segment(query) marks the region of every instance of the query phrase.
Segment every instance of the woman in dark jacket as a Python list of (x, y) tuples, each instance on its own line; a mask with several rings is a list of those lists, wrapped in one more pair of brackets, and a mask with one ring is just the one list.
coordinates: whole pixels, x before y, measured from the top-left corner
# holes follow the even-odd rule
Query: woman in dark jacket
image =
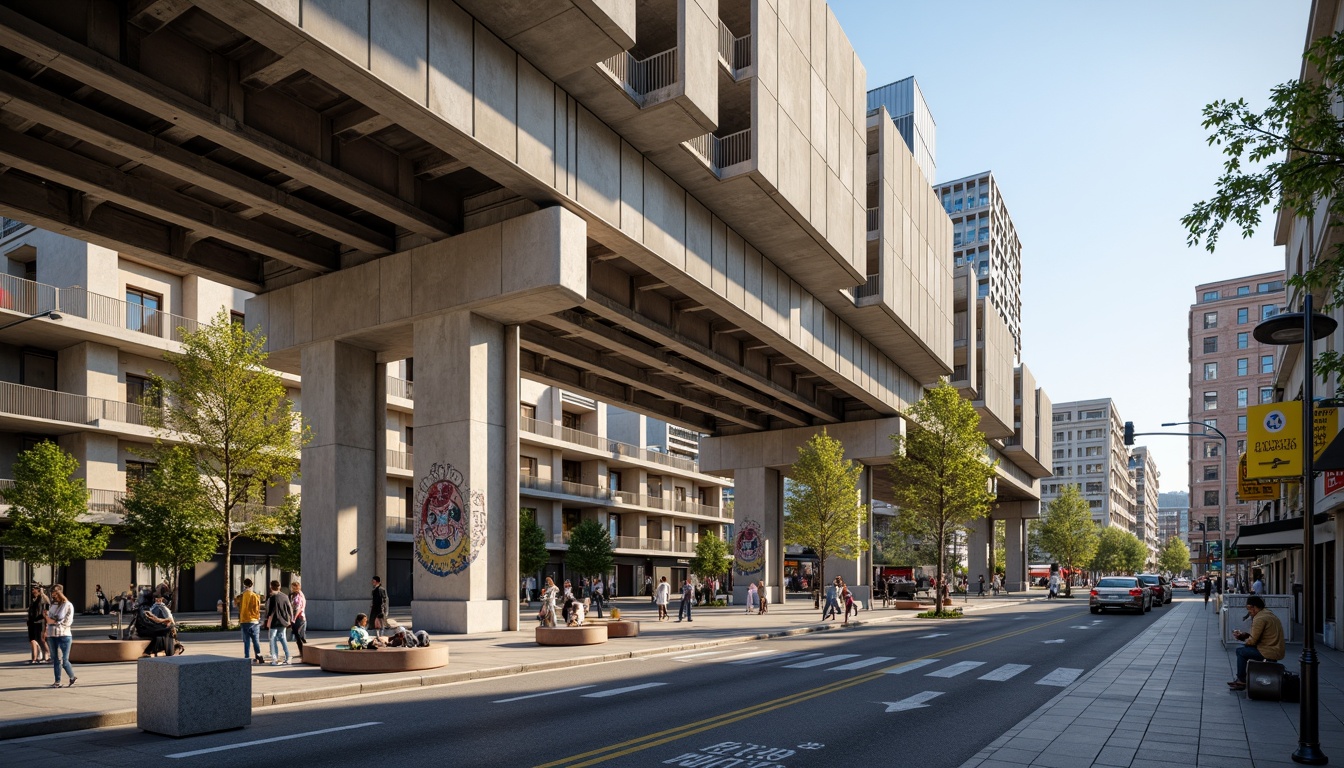
[(39, 585), (33, 584), (30, 591), (31, 598), (27, 614), (27, 635), (30, 643), (31, 655), (30, 664), (46, 663), (48, 659), (48, 647), (45, 636), (45, 615), (50, 605), (50, 601)]

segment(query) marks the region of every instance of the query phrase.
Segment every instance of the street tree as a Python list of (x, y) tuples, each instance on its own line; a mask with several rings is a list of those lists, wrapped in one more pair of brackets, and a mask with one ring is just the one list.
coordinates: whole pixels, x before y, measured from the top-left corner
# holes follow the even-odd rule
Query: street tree
[[(264, 505), (269, 487), (287, 488), (298, 475), (301, 449), (309, 434), (293, 407), (281, 378), (266, 367), (265, 337), (234, 322), (223, 308), (209, 325), (183, 333), (182, 351), (165, 353), (164, 359), (176, 368), (178, 378), (170, 379), (149, 371), (152, 395), (163, 406), (144, 408), (145, 420), (154, 430), (156, 440), (144, 453), (159, 462), (177, 443), (186, 448), (198, 474), (201, 502), (209, 512), (210, 526), (223, 548), (225, 564), (231, 562), (233, 546), (240, 537), (265, 538), (277, 529), (276, 521), (269, 519)], [(221, 624), (227, 628), (232, 589), (230, 567), (223, 570), (223, 599), (226, 609), (221, 616)], [(286, 493), (286, 504), (295, 503), (291, 494)]]
[(1136, 535), (1130, 532), (1126, 532), (1123, 553), (1123, 568), (1124, 572), (1139, 573), (1148, 570), (1149, 551), (1147, 545)]
[[(1224, 155), (1223, 174), (1217, 179), (1213, 196), (1197, 203), (1182, 220), (1190, 246), (1201, 245), (1213, 253), (1225, 227), (1235, 227), (1247, 238), (1260, 227), (1265, 208), (1314, 219), (1318, 212), (1325, 214), (1320, 240), (1334, 244), (1289, 281), (1299, 287), (1325, 290), (1328, 308), (1344, 304), (1344, 244), (1329, 235), (1344, 213), (1344, 123), (1336, 117), (1335, 108), (1344, 98), (1344, 31), (1315, 40), (1304, 55), (1306, 79), (1290, 80), (1271, 89), (1266, 109), (1256, 112), (1245, 99), (1213, 101), (1203, 109), (1203, 127), (1209, 131), (1208, 144), (1220, 147)], [(1316, 369), (1323, 379), (1344, 373), (1344, 358), (1338, 350), (1317, 353)]]
[(1147, 555), (1146, 545), (1133, 534), (1119, 528), (1107, 526), (1100, 531), (1098, 543), (1091, 565), (1092, 569), (1103, 574), (1116, 574), (1137, 573), (1142, 571)]
[[(713, 532), (709, 532), (702, 535), (696, 546), (695, 556), (690, 560), (689, 569), (703, 584), (726, 574), (732, 563), (730, 548), (727, 543)], [(714, 599), (712, 593), (708, 599)]]
[(830, 556), (853, 561), (870, 547), (863, 535), (869, 512), (868, 506), (860, 503), (858, 484), (863, 469), (859, 463), (845, 459), (843, 444), (823, 430), (798, 448), (798, 458), (791, 467), (786, 492), (783, 539), (785, 544), (811, 548), (818, 558), (817, 584), (825, 584), (825, 563)]
[(536, 512), (532, 509), (523, 509), (520, 518), (519, 559), (520, 577), (524, 579), (533, 576), (545, 566), (549, 559), (549, 554), (546, 547), (546, 537), (544, 529), (536, 522)]
[(187, 448), (177, 446), (162, 452), (160, 459), (143, 477), (128, 483), (128, 491), (121, 503), (123, 510), (123, 529), (129, 537), (129, 548), (137, 561), (165, 570), (174, 609), (178, 606), (179, 579), (181, 572), (213, 557), (220, 542), (211, 525), (209, 510), (204, 503), (195, 464)]
[(283, 570), (295, 574), (300, 574), (302, 565), (302, 528), (301, 507), (298, 495), (288, 495), (277, 508), (267, 511), (267, 531), (261, 535), (266, 540), (271, 542), (276, 546), (275, 564)]
[(99, 558), (107, 547), (111, 528), (82, 521), (88, 513), (89, 492), (83, 479), (73, 477), (80, 465), (76, 459), (49, 440), (45, 440), (18, 454), (12, 469), (14, 476), (12, 486), (0, 492), (10, 507), (8, 514), (9, 527), (0, 538), (0, 542), (10, 548), (9, 557), (35, 565), (52, 566), (53, 579), (57, 578), (56, 570), (76, 560)]
[(614, 560), (613, 544), (608, 530), (595, 520), (585, 520), (572, 529), (565, 558), (566, 567), (582, 577), (593, 577), (604, 576), (611, 570)]
[[(1090, 563), (1098, 547), (1099, 535), (1087, 502), (1075, 484), (1064, 484), (1059, 495), (1047, 505), (1046, 513), (1039, 526), (1040, 546), (1072, 574), (1075, 568), (1080, 568)], [(1065, 586), (1066, 595), (1069, 590), (1068, 580)]]
[[(891, 468), (893, 502), (899, 508), (898, 525), (908, 535), (929, 538), (935, 545), (940, 588), (947, 583), (947, 545), (952, 532), (988, 515), (994, 498), (989, 486), (998, 462), (988, 460), (986, 439), (978, 427), (980, 418), (973, 405), (945, 382), (941, 382), (910, 408), (908, 434), (891, 436), (894, 449)], [(935, 612), (942, 613), (942, 599), (937, 601)]]
[(1179, 538), (1173, 536), (1166, 541), (1159, 552), (1158, 566), (1161, 570), (1174, 575), (1182, 573), (1190, 568), (1190, 551), (1187, 545)]

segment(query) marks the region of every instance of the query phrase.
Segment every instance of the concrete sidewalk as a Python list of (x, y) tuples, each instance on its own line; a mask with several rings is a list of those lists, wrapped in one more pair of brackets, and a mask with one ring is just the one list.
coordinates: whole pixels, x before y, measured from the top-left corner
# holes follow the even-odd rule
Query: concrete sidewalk
[[(1168, 613), (1120, 650), (964, 764), (962, 768), (1019, 768), (1024, 765), (1063, 768), (1088, 765), (1154, 768), (1297, 766), (1290, 758), (1297, 745), (1299, 704), (1251, 701), (1244, 692), (1230, 692), (1225, 683), (1235, 677), (1234, 646), (1223, 647), (1219, 642), (1217, 615), (1195, 600), (1182, 600), (1163, 610)], [(1319, 671), (1319, 730), (1323, 752), (1334, 762), (1344, 761), (1344, 654), (1323, 649)], [(1285, 667), (1296, 672), (1302, 645), (1289, 645)]]
[[(450, 664), (444, 668), (427, 672), (353, 676), (322, 672), (319, 668), (303, 665), (255, 667), (252, 706), (257, 707), (454, 682), (609, 661), (840, 628), (840, 621), (822, 623), (810, 600), (796, 599), (771, 606), (767, 615), (746, 615), (742, 607), (695, 609), (693, 623), (657, 622), (655, 609), (646, 598), (622, 598), (615, 601), (625, 618), (641, 621), (641, 637), (613, 640), (603, 645), (575, 648), (539, 647), (533, 640), (533, 611), (525, 611), (521, 631), (467, 636), (438, 635), (433, 641), (450, 646)], [(51, 665), (28, 665), (29, 651), (23, 632), (23, 614), (0, 617), (0, 739), (134, 723), (136, 699), (136, 664), (77, 664), (74, 688), (49, 689), (53, 676)], [(243, 652), (238, 632), (180, 635), (188, 654), (238, 656)], [(1025, 594), (954, 601), (968, 613), (1044, 598), (1043, 590)], [(916, 612), (877, 608), (850, 619), (850, 626), (913, 620)], [(77, 616), (74, 628), (75, 639), (106, 637), (107, 616)], [(308, 632), (310, 641), (319, 642), (345, 638), (346, 632)], [(178, 619), (186, 624), (217, 622), (216, 616), (184, 614)], [(409, 614), (393, 616), (409, 625)], [(291, 642), (291, 653), (297, 660), (297, 650)]]

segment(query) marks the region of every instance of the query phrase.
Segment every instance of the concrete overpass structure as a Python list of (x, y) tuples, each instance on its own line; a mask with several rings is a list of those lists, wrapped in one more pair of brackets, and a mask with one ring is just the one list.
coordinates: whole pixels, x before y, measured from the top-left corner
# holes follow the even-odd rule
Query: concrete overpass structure
[[(780, 451), (743, 463), (758, 442), (788, 449), (822, 426), (868, 436), (855, 457), (877, 465), (886, 453), (880, 438), (929, 382), (949, 375), (975, 400), (1003, 459), (999, 497), (1032, 513), (1048, 443), (1048, 404), (1025, 372), (1014, 373), (1011, 349), (973, 296), (955, 294), (948, 219), (885, 112), (866, 111), (864, 67), (822, 0), (456, 0), (87, 0), (73, 4), (15, 0), (0, 10), (0, 214), (118, 250), (139, 260), (253, 291), (245, 322), (267, 333), (275, 367), (304, 376), (304, 410), (315, 438), (304, 451), (304, 579), (314, 627), (342, 626), (364, 605), (383, 531), (374, 491), (387, 461), (379, 428), (388, 362), (416, 358), (417, 626), (472, 633), (517, 625), (518, 378), (554, 384), (710, 434), (701, 468), (735, 473), (739, 519), (778, 516)], [(767, 552), (780, 549), (777, 528), (765, 525)], [(871, 494), (881, 494), (882, 472), (872, 472)]]

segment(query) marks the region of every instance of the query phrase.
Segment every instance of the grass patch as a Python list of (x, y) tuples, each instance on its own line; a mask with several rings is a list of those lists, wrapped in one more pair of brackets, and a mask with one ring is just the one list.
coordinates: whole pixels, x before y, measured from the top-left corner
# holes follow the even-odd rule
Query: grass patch
[(916, 618), (943, 619), (957, 619), (965, 617), (960, 609), (948, 609), (939, 614), (931, 610), (916, 614)]

